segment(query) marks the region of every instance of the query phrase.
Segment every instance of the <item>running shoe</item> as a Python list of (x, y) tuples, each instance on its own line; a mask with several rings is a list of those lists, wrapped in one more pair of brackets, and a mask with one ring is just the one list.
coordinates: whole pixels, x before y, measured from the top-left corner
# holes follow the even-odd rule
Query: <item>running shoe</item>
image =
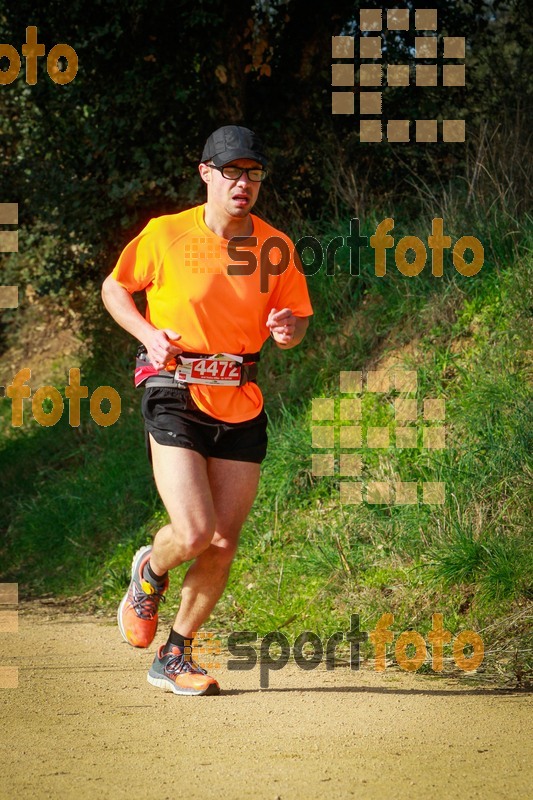
[(148, 674), (147, 679), (150, 684), (179, 695), (217, 695), (221, 692), (218, 682), (192, 660), (191, 656), (186, 656), (180, 648), (174, 646), (168, 652), (164, 653), (165, 645), (161, 645), (158, 650)]
[(142, 577), (144, 568), (150, 557), (152, 546), (146, 546), (139, 549), (133, 557), (132, 566), (132, 575), (129, 587), (120, 604), (117, 615), (119, 629), (124, 640), (133, 646), (146, 648), (151, 644), (156, 634), (158, 622), (158, 606), (168, 588), (169, 583), (168, 578), (159, 590)]

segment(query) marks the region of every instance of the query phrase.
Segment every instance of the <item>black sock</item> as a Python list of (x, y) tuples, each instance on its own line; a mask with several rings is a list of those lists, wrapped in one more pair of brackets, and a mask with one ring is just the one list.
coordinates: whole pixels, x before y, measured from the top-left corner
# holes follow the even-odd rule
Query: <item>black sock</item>
[(153, 585), (157, 586), (161, 586), (165, 581), (168, 575), (168, 571), (163, 575), (158, 575), (152, 570), (151, 565), (149, 560), (143, 570), (143, 576)]
[(184, 637), (173, 629), (171, 629), (170, 634), (164, 648), (164, 651), (167, 652), (173, 647), (179, 647), (183, 651), (187, 645), (187, 647), (192, 647), (193, 637)]

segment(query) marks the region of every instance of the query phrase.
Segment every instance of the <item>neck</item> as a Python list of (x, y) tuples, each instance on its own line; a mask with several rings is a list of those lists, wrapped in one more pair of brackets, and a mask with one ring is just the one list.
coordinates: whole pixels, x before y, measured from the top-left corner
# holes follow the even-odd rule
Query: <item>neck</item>
[(208, 202), (204, 208), (204, 222), (209, 229), (218, 236), (228, 240), (235, 236), (250, 236), (253, 232), (253, 222), (249, 213), (244, 218), (235, 218), (225, 213), (215, 210)]

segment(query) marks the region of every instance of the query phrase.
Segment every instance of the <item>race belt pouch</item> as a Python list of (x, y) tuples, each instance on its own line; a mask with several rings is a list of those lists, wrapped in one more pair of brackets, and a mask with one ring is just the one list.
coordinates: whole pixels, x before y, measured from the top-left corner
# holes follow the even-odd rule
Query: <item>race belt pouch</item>
[(146, 386), (161, 386), (187, 384), (193, 383), (207, 385), (240, 386), (256, 379), (258, 370), (257, 363), (260, 356), (259, 352), (251, 354), (236, 355), (225, 353), (219, 353), (212, 355), (206, 355), (197, 353), (183, 352), (170, 361), (163, 370), (157, 370), (148, 359), (145, 346), (141, 345), (137, 353), (134, 381), (137, 388), (146, 382)]

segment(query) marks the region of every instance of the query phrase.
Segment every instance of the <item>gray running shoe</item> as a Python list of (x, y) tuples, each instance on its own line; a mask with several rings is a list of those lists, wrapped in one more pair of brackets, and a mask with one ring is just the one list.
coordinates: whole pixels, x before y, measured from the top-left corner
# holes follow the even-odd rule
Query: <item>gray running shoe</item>
[(220, 691), (219, 683), (179, 648), (174, 646), (167, 653), (163, 652), (166, 645), (161, 645), (158, 650), (148, 674), (147, 679), (150, 684), (179, 695), (218, 695)]

